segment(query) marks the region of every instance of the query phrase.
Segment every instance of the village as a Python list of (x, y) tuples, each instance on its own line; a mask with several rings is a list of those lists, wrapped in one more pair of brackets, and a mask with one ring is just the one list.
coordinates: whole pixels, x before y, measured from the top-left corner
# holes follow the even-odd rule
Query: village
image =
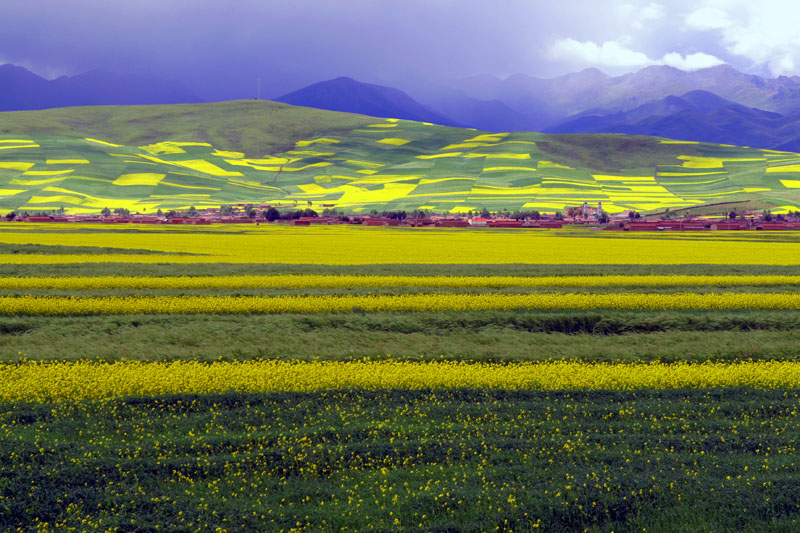
[(438, 214), (421, 211), (397, 211), (381, 212), (373, 211), (368, 214), (345, 214), (327, 208), (320, 214), (309, 208), (302, 210), (279, 210), (271, 204), (237, 204), (211, 208), (161, 212), (154, 214), (129, 213), (126, 209), (104, 210), (101, 214), (29, 213), (10, 213), (1, 218), (9, 222), (50, 223), (139, 224), (179, 224), (198, 225), (221, 224), (282, 224), (298, 226), (348, 224), (367, 226), (437, 227), (452, 228), (558, 229), (568, 226), (581, 226), (612, 231), (667, 231), (764, 230), (769, 231), (800, 230), (800, 212), (773, 215), (768, 211), (724, 211), (712, 216), (685, 216), (667, 211), (661, 214), (644, 216), (630, 210), (612, 214), (604, 212), (600, 203), (595, 209), (585, 204), (581, 207), (571, 207), (562, 212), (547, 214), (534, 211), (489, 213), (486, 209), (460, 214)]

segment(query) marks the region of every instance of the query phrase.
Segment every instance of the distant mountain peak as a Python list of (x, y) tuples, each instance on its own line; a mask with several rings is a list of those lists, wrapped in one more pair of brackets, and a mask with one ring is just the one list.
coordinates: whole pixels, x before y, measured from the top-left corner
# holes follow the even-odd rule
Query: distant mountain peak
[(738, 74), (743, 74), (728, 63), (724, 63), (698, 70), (702, 70), (710, 72), (730, 72)]
[(404, 119), (437, 123), (442, 125), (459, 126), (455, 121), (424, 106), (399, 89), (385, 86), (361, 82), (346, 76), (341, 76), (336, 78), (315, 83), (276, 99), (276, 101), (294, 105), (380, 117)]
[(73, 76), (62, 76), (54, 80), (46, 80), (22, 67), (7, 64), (0, 66), (0, 111), (23, 110), (34, 110), (70, 106), (196, 103), (202, 101), (182, 84), (158, 79), (154, 77), (134, 74), (118, 74), (104, 68), (98, 68)]
[(669, 65), (649, 65), (639, 70), (638, 73), (663, 72), (677, 73), (679, 72), (683, 73), (687, 72), (677, 68)]
[(612, 77), (600, 70), (596, 68), (592, 67), (592, 68), (583, 69), (575, 75), (586, 78), (605, 79), (609, 79)]
[(480, 74), (474, 75), (469, 77), (469, 79), (474, 80), (483, 80), (500, 81), (499, 77), (493, 74), (483, 73), (484, 74)]
[(23, 67), (19, 66), (10, 63), (6, 63), (4, 64), (0, 64), (0, 71), (20, 71), (31, 72), (29, 71)]
[(29, 79), (35, 78), (46, 81), (38, 75), (23, 67), (7, 63), (0, 65), (0, 75), (7, 77), (13, 76), (18, 77), (31, 78)]
[(627, 112), (583, 114), (568, 119), (563, 123), (549, 129), (549, 133), (622, 133), (632, 135), (649, 135), (683, 140), (752, 146), (760, 148), (780, 149), (800, 136), (800, 121), (794, 118), (742, 105), (705, 90), (692, 90), (680, 96), (671, 95), (661, 99), (649, 101)]
[(597, 75), (597, 74), (601, 75), (605, 77), (609, 77), (608, 75), (599, 69), (595, 67), (591, 67), (583, 69), (577, 73), (580, 74), (592, 74)]
[(629, 79), (637, 80), (650, 79), (665, 80), (684, 79), (691, 74), (687, 72), (668, 65), (651, 65), (629, 75)]
[(512, 74), (506, 77), (503, 81), (505, 82), (522, 81), (527, 81), (536, 79), (527, 74), (519, 73), (515, 73), (517, 74)]
[(612, 78), (608, 75), (597, 68), (587, 68), (576, 72), (571, 73), (552, 79), (555, 80), (559, 80), (565, 82), (572, 82), (579, 80), (584, 83), (600, 83)]
[(695, 90), (702, 90), (743, 106), (786, 115), (800, 113), (800, 76), (768, 78), (740, 72), (727, 63), (689, 72), (668, 65), (652, 65), (637, 71), (614, 77), (606, 75), (596, 69), (589, 69), (548, 79), (534, 78), (524, 75), (513, 75), (495, 83), (487, 83), (485, 79), (465, 78), (455, 86), (466, 91), (468, 95), (486, 100), (497, 99), (521, 113), (530, 113), (531, 109), (545, 109), (556, 119), (543, 126), (548, 127), (578, 115), (605, 115), (632, 110), (652, 101), (686, 94)]

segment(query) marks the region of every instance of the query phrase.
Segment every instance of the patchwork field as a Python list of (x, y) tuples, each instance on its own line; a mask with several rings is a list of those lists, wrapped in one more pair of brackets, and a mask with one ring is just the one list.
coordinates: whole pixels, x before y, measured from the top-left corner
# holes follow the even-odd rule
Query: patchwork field
[(6, 224), (0, 230), (0, 527), (9, 530), (156, 530), (170, 523), (175, 530), (248, 530), (669, 531), (796, 530), (800, 521), (798, 452), (800, 393), (800, 268), (797, 263), (800, 235), (770, 233), (624, 234), (584, 230), (528, 231), (346, 227), (142, 227)]
[[(46, 135), (14, 113), (0, 135), (0, 209), (34, 212), (63, 209), (70, 213), (98, 212), (104, 208), (123, 208), (142, 213), (237, 203), (267, 203), (287, 208), (334, 208), (351, 213), (385, 210), (425, 209), (443, 212), (538, 210), (551, 213), (588, 202), (612, 213), (632, 209), (643, 213), (733, 203), (779, 213), (800, 210), (800, 155), (794, 153), (616, 135), (550, 135), (528, 132), (490, 134), (409, 121), (363, 117), (269, 103), (234, 102), (203, 106), (165, 106), (164, 113), (176, 113), (186, 107), (200, 118), (227, 110), (229, 122), (237, 117), (248, 123), (261, 114), (279, 131), (279, 125), (307, 122), (306, 128), (288, 127), (282, 137), (274, 131), (260, 145), (243, 135), (225, 135), (227, 128), (167, 127), (162, 138), (129, 132), (142, 130), (142, 123), (161, 126), (165, 118), (144, 107), (142, 119), (117, 120), (117, 125), (99, 129), (84, 124), (66, 132), (52, 127)], [(177, 124), (189, 123), (191, 114), (175, 116)], [(315, 114), (331, 118), (327, 129)], [(131, 112), (112, 108), (106, 114)]]

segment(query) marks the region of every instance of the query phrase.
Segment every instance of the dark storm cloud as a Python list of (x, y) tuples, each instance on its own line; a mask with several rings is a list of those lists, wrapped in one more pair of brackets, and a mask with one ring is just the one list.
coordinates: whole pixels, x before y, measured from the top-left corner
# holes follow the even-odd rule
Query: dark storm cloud
[(4, 0), (0, 58), (27, 66), (43, 74), (75, 73), (98, 67), (129, 71), (150, 71), (190, 79), (207, 90), (229, 84), (238, 85), (261, 75), (278, 90), (293, 88), (301, 83), (344, 74), (376, 81), (404, 76), (453, 77), (488, 72), (502, 75), (536, 70), (535, 59), (555, 19), (566, 19), (570, 15), (546, 7), (546, 3), (523, 1), (494, 2), (445, 0), (386, 1), (382, 0), (288, 0), (284, 1), (228, 0), (110, 0)]
[[(691, 54), (700, 53), (729, 60), (720, 27), (689, 32), (676, 29), (699, 3), (685, 1), (613, 0), (609, 2), (517, 0), (79, 0), (1, 0), (0, 5), (0, 60), (26, 66), (43, 75), (73, 74), (100, 67), (120, 72), (145, 72), (189, 82), (199, 94), (211, 99), (253, 96), (256, 77), (264, 78), (264, 95), (274, 96), (315, 81), (346, 74), (366, 81), (400, 84), (421, 79), (443, 79), (487, 73), (503, 76), (518, 72), (541, 76), (555, 75), (592, 65), (611, 72), (623, 72), (661, 61), (669, 53), (674, 63), (691, 66)], [(697, 55), (693, 62), (708, 60)]]

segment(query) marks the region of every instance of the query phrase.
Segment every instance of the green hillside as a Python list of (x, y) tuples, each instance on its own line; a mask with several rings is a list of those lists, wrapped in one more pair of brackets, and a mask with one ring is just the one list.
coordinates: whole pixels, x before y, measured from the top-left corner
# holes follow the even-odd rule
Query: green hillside
[(210, 143), (219, 149), (242, 151), (250, 156), (291, 149), (295, 141), (308, 138), (319, 132), (345, 132), (372, 122), (372, 118), (354, 114), (333, 112), (266, 101), (244, 100), (218, 103), (138, 106), (102, 106), (62, 108), (34, 111), (0, 112), (0, 136), (43, 136), (88, 137), (112, 141), (118, 144), (138, 146), (165, 141), (189, 141)]
[(165, 106), (74, 108), (29, 112), (3, 113), (0, 130), (0, 211), (16, 209), (34, 211), (64, 208), (69, 212), (96, 212), (106, 207), (149, 213), (158, 209), (217, 206), (232, 203), (268, 203), (291, 207), (337, 208), (349, 212), (417, 208), (453, 212), (476, 210), (525, 209), (549, 212), (600, 201), (609, 213), (632, 209), (649, 212), (723, 204), (768, 208), (775, 212), (800, 209), (800, 154), (621, 135), (550, 135), (528, 132), (494, 134), (394, 119), (382, 119), (255, 101), (212, 104)]

